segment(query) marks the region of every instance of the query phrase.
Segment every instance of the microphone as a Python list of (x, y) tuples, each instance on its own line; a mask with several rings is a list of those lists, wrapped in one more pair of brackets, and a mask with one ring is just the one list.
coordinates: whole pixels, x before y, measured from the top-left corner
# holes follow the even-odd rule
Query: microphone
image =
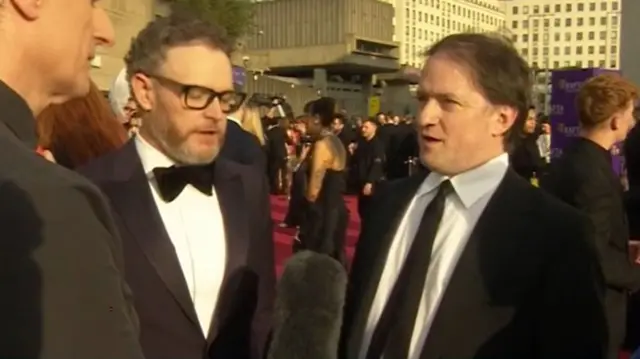
[(327, 255), (309, 251), (302, 251), (297, 253), (287, 261), (282, 275), (278, 284), (274, 320), (274, 330), (268, 356), (269, 359), (336, 359), (338, 355), (338, 349), (347, 281), (347, 274), (343, 265)]

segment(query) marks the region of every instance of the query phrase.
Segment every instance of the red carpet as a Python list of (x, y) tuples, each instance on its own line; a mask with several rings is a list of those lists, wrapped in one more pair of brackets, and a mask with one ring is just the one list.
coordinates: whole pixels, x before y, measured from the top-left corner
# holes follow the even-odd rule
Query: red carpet
[[(293, 237), (296, 233), (296, 229), (284, 228), (278, 227), (286, 215), (288, 202), (285, 196), (271, 196), (271, 211), (274, 222), (274, 231), (275, 253), (277, 272), (280, 276), (284, 262), (292, 255), (292, 247)], [(347, 254), (350, 260), (352, 258), (358, 236), (360, 225), (360, 220), (357, 213), (357, 201), (355, 197), (351, 196), (345, 196), (347, 206), (351, 214), (347, 235)]]

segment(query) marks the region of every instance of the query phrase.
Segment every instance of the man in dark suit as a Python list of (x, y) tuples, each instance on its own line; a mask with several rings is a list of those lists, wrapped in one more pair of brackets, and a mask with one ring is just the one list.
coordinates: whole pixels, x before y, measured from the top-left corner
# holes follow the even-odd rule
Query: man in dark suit
[[(152, 21), (135, 39), (125, 59), (133, 93), (141, 111), (143, 123), (138, 136), (122, 149), (95, 161), (80, 171), (97, 184), (110, 199), (123, 237), (127, 279), (133, 290), (140, 320), (142, 348), (147, 359), (172, 358), (195, 359), (261, 359), (269, 331), (275, 284), (275, 272), (268, 189), (264, 175), (253, 166), (246, 166), (218, 156), (224, 138), (228, 114), (234, 112), (245, 96), (233, 91), (228, 41), (219, 29), (197, 19), (172, 15)], [(161, 57), (161, 62), (149, 61)]]
[(560, 158), (552, 162), (548, 175), (542, 178), (541, 185), (560, 199), (588, 215), (595, 228), (595, 243), (603, 270), (606, 284), (605, 304), (609, 328), (610, 341), (609, 358), (616, 358), (623, 342), (625, 334), (627, 297), (630, 292), (640, 289), (640, 269), (629, 262), (629, 232), (623, 197), (623, 190), (620, 179), (613, 171), (610, 150), (614, 144), (623, 141), (634, 122), (633, 115), (633, 107), (639, 95), (635, 86), (617, 74), (605, 74), (589, 79), (581, 88), (577, 98), (577, 107), (582, 135), (566, 149)]
[(123, 358), (142, 359), (142, 352), (137, 340), (138, 331), (132, 298), (124, 280), (121, 242), (104, 198), (97, 188), (80, 176), (48, 161), (36, 154), (35, 118), (46, 106), (88, 94), (90, 84), (88, 61), (97, 45), (112, 45), (113, 30), (105, 12), (92, 6), (91, 1), (55, 0), (42, 7), (38, 1), (0, 1), (0, 142), (0, 274), (0, 358), (89, 358), (104, 359)]
[(253, 135), (242, 128), (241, 121), (243, 108), (235, 113), (228, 116), (227, 131), (226, 130), (225, 140), (220, 152), (220, 156), (245, 165), (255, 165), (262, 173), (266, 173), (267, 166), (265, 149), (261, 146), (259, 141)]
[(527, 111), (531, 85), (527, 65), (513, 48), (501, 39), (489, 35), (464, 33), (447, 36), (429, 49), (419, 84), (419, 115), (417, 120), (421, 160), (431, 171), (428, 175), (420, 174), (379, 187), (371, 205), (370, 217), (362, 230), (351, 271), (344, 318), (341, 357), (350, 359), (391, 358), (490, 358), (494, 359), (529, 358), (603, 358), (606, 344), (606, 327), (602, 308), (598, 266), (586, 226), (587, 220), (573, 209), (532, 186), (510, 170), (505, 147), (515, 134), (511, 130), (521, 128)]

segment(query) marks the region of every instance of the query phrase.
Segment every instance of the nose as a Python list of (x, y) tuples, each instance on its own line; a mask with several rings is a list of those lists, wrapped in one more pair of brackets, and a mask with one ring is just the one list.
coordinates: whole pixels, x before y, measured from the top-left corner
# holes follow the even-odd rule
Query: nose
[(110, 47), (114, 45), (115, 41), (115, 33), (114, 28), (110, 19), (105, 11), (101, 7), (96, 6), (93, 11), (94, 38), (98, 46)]
[(215, 120), (222, 120), (226, 119), (227, 115), (224, 112), (218, 98), (215, 98), (208, 107), (204, 110), (204, 114), (207, 118)]
[(419, 114), (419, 121), (417, 121), (420, 126), (434, 125), (434, 124), (438, 123), (439, 119), (441, 115), (441, 109), (439, 103), (434, 99), (429, 99), (423, 105), (420, 109)]

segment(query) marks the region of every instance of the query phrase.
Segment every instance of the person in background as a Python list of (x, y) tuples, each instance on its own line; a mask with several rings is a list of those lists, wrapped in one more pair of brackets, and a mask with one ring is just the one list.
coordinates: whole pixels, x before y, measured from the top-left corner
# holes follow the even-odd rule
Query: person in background
[(536, 132), (537, 126), (536, 112), (534, 107), (530, 107), (528, 113), (526, 120), (522, 128), (519, 132), (520, 136), (519, 141), (515, 144), (515, 148), (510, 156), (510, 162), (512, 167), (515, 172), (524, 178), (535, 183), (540, 175), (540, 171), (543, 169), (545, 164), (541, 156), (537, 143), (538, 136)]
[(368, 119), (363, 121), (362, 130), (362, 139), (359, 143), (354, 153), (353, 160), (354, 182), (358, 191), (358, 213), (363, 223), (367, 217), (370, 202), (372, 197), (376, 190), (376, 186), (384, 177), (385, 154), (384, 145), (378, 136), (379, 126), (375, 121)]
[(541, 186), (550, 193), (588, 216), (592, 226), (584, 230), (594, 230), (594, 243), (598, 253), (606, 287), (604, 304), (607, 316), (609, 336), (608, 359), (616, 359), (625, 337), (627, 297), (631, 293), (640, 289), (640, 268), (629, 262), (629, 231), (623, 198), (623, 190), (620, 179), (613, 170), (610, 151), (614, 144), (624, 140), (634, 124), (633, 111), (635, 103), (638, 99), (638, 89), (630, 82), (617, 74), (601, 74), (586, 81), (579, 90), (576, 103), (581, 135), (568, 147), (564, 149), (562, 156), (552, 162), (546, 175), (542, 177)]
[(266, 139), (263, 127), (259, 108), (250, 104), (246, 104), (241, 108), (241, 112), (240, 121), (242, 128), (247, 132), (253, 135), (263, 149), (264, 150), (266, 143)]
[(551, 161), (551, 128), (550, 121), (547, 115), (540, 119), (540, 133), (536, 141), (540, 155), (540, 156), (544, 161), (547, 166)]
[[(311, 147), (311, 143), (307, 133), (307, 124), (310, 120), (308, 115), (302, 115), (295, 119), (294, 126), (300, 140), (298, 145), (296, 163), (292, 170), (292, 182), (289, 203), (287, 209), (287, 213), (284, 220), (279, 226), (285, 228), (294, 228), (299, 227), (302, 221), (305, 208), (305, 195), (307, 187), (309, 166), (309, 154)], [(298, 249), (294, 247), (294, 250)]]
[(47, 107), (87, 95), (91, 87), (89, 68), (97, 46), (113, 46), (114, 32), (108, 16), (97, 1), (57, 0), (0, 0), (0, 293), (0, 358), (42, 358), (143, 359), (139, 338), (137, 315), (133, 309), (133, 299), (125, 281), (121, 238), (116, 227), (109, 205), (100, 191), (80, 175), (44, 159), (35, 152), (37, 143), (36, 117)]
[(71, 100), (62, 104), (51, 105), (42, 112), (37, 118), (37, 127), (40, 146), (44, 149), (50, 151), (57, 163), (67, 168), (72, 169), (85, 164), (92, 160), (119, 148), (124, 145), (128, 138), (125, 128), (121, 126), (110, 109), (108, 104), (95, 84), (91, 83), (89, 95)]
[(129, 84), (126, 78), (126, 68), (122, 69), (112, 84), (108, 94), (109, 104), (118, 121), (126, 130), (129, 136), (132, 137), (136, 135), (141, 124), (141, 121), (138, 115), (137, 106), (134, 99), (131, 97)]
[(221, 149), (220, 156), (245, 165), (254, 166), (264, 174), (267, 165), (264, 147), (261, 143), (260, 139), (255, 137), (255, 135), (246, 131), (243, 127), (241, 120), (243, 116), (244, 107), (244, 103), (246, 99), (246, 94), (240, 90), (239, 86), (234, 86), (234, 90), (242, 96), (242, 105), (233, 113), (228, 115), (228, 121), (225, 139)]

